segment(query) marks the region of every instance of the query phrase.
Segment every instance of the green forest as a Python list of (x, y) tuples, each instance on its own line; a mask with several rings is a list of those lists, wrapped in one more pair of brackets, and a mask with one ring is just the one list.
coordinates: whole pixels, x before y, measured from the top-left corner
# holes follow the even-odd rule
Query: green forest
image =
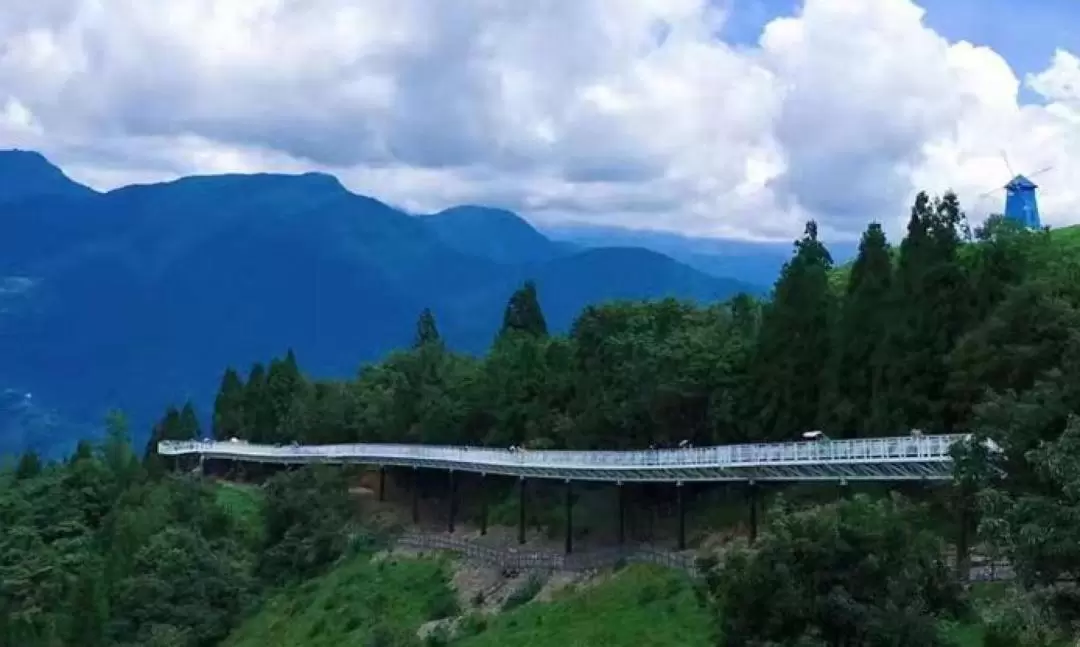
[[(741, 295), (725, 303), (698, 305), (673, 301), (598, 304), (584, 309), (567, 336), (549, 335), (535, 287), (527, 282), (509, 299), (499, 335), (483, 358), (447, 350), (430, 311), (419, 314), (414, 344), (340, 382), (306, 377), (292, 353), (245, 370), (226, 369), (213, 409), (212, 428), (203, 430), (191, 402), (165, 411), (143, 451), (133, 450), (123, 415), (110, 415), (106, 440), (82, 445), (63, 463), (46, 464), (30, 453), (0, 474), (0, 640), (11, 647), (276, 645), (253, 625), (273, 609), (290, 618), (309, 612), (323, 583), (383, 586), (390, 597), (416, 590), (409, 603), (359, 598), (337, 626), (321, 618), (297, 647), (313, 645), (542, 644), (533, 623), (549, 622), (552, 644), (713, 644), (733, 647), (800, 646), (1064, 646), (1080, 632), (1080, 419), (1080, 255), (1068, 230), (1027, 231), (999, 217), (970, 230), (955, 196), (917, 196), (903, 240), (892, 245), (879, 224), (868, 226), (853, 264), (837, 268), (811, 221), (765, 302)], [(438, 565), (374, 568), (369, 557), (392, 538), (353, 512), (349, 498), (350, 470), (313, 467), (269, 475), (256, 495), (241, 487), (195, 476), (187, 458), (171, 462), (156, 454), (157, 441), (211, 437), (269, 443), (395, 442), (587, 449), (631, 449), (689, 441), (697, 445), (796, 439), (815, 428), (835, 438), (971, 432), (973, 441), (957, 447), (948, 510), (982, 550), (1010, 561), (1017, 578), (991, 592), (960, 582), (945, 558), (951, 538), (934, 528), (925, 504), (899, 496), (860, 496), (808, 508), (775, 510), (756, 544), (736, 538), (722, 553), (703, 557), (698, 581), (661, 584), (639, 606), (680, 613), (699, 632), (688, 638), (672, 628), (673, 643), (603, 634), (604, 615), (593, 615), (588, 637), (563, 635), (577, 622), (572, 602), (531, 603), (466, 635), (417, 637), (415, 623), (460, 614)], [(1000, 455), (987, 451), (986, 438), (1000, 446)]]

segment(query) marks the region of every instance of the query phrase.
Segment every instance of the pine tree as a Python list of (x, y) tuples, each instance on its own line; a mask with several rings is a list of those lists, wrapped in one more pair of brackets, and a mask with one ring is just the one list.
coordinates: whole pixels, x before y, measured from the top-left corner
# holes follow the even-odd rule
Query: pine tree
[(436, 324), (435, 318), (430, 309), (426, 308), (421, 313), (417, 322), (416, 331), (413, 347), (418, 348), (434, 344), (441, 344), (442, 340)]
[(539, 303), (535, 283), (531, 280), (525, 282), (510, 298), (505, 311), (503, 323), (500, 335), (517, 332), (535, 336), (546, 336), (548, 332), (546, 321)]
[(902, 242), (894, 291), (896, 308), (889, 336), (888, 349), (882, 375), (888, 383), (888, 409), (892, 417), (905, 427), (945, 431), (952, 429), (953, 421), (945, 392), (948, 376), (946, 358), (967, 326), (972, 309), (969, 285), (957, 255), (961, 241), (960, 232), (965, 224), (956, 196), (950, 193), (933, 202), (925, 193), (919, 193), (912, 209), (907, 238)]
[(71, 607), (72, 611), (69, 644), (76, 644), (86, 647), (103, 647), (106, 643), (106, 627), (108, 620), (108, 603), (104, 583), (104, 575), (101, 568), (95, 563), (84, 568), (77, 578), (72, 595)]
[(822, 385), (830, 352), (830, 319), (833, 303), (829, 282), (832, 260), (827, 248), (818, 240), (816, 223), (812, 221), (807, 224), (803, 238), (795, 243), (795, 255), (783, 268), (774, 289), (774, 300), (764, 310), (754, 358), (751, 395), (752, 409), (746, 413), (757, 420), (757, 436), (768, 439), (786, 439), (816, 427), (824, 394)]
[(878, 426), (887, 424), (882, 412), (875, 409), (878, 394), (884, 387), (881, 380), (886, 349), (885, 341), (892, 318), (892, 266), (891, 249), (880, 224), (872, 223), (862, 236), (857, 257), (854, 262), (839, 316), (829, 383), (831, 388), (829, 409), (826, 413), (830, 431), (840, 436), (874, 435)]
[(106, 437), (101, 451), (106, 465), (118, 483), (118, 489), (122, 490), (132, 483), (136, 476), (137, 460), (131, 449), (129, 430), (127, 420), (122, 412), (114, 410), (108, 413), (106, 419)]
[(93, 445), (87, 439), (80, 439), (77, 444), (75, 451), (69, 460), (69, 464), (73, 464), (80, 461), (91, 459), (93, 458)]
[(266, 440), (270, 432), (267, 426), (271, 416), (266, 397), (267, 371), (261, 363), (255, 363), (250, 370), (247, 382), (244, 388), (243, 407), (245, 422), (246, 439), (255, 442), (262, 442)]
[(290, 349), (283, 360), (272, 360), (268, 371), (262, 400), (266, 415), (261, 432), (272, 442), (281, 442), (291, 440), (302, 440), (298, 438), (286, 438), (283, 430), (283, 426), (296, 399), (301, 396), (305, 384), (293, 353)]
[(42, 466), (40, 458), (36, 452), (28, 450), (21, 456), (15, 471), (15, 479), (20, 480), (32, 478), (40, 474), (42, 470)]
[(234, 437), (238, 438), (246, 436), (245, 429), (244, 404), (244, 385), (239, 375), (233, 368), (229, 367), (224, 373), (214, 405), (213, 424), (213, 435), (216, 440), (227, 440)]
[(170, 440), (182, 440), (181, 421), (180, 412), (175, 406), (170, 405), (163, 416), (153, 428), (150, 437), (144, 450), (143, 464), (150, 476), (156, 478), (162, 475), (166, 469), (175, 465), (176, 461), (162, 456), (158, 452), (158, 445), (161, 441)]
[(180, 436), (177, 440), (200, 440), (202, 435), (199, 421), (193, 405), (190, 401), (187, 401), (181, 409), (179, 417), (178, 432)]

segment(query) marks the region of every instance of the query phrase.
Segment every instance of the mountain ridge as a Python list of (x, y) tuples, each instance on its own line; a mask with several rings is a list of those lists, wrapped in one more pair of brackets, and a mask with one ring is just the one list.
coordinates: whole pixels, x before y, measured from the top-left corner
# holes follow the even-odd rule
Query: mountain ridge
[[(20, 287), (0, 293), (0, 387), (29, 392), (46, 407), (79, 424), (98, 423), (110, 407), (129, 411), (136, 437), (144, 436), (152, 420), (179, 394), (187, 394), (206, 410), (225, 365), (246, 369), (291, 347), (317, 377), (340, 377), (411, 342), (418, 312), (429, 307), (452, 348), (472, 353), (483, 352), (495, 336), (509, 295), (525, 280), (534, 279), (552, 331), (565, 332), (583, 307), (597, 301), (670, 297), (710, 301), (760, 288), (734, 280), (707, 276), (656, 252), (643, 249), (581, 250), (551, 241), (514, 213), (466, 206), (470, 229), (449, 243), (446, 227), (433, 226), (443, 215), (415, 217), (380, 201), (348, 191), (335, 177), (323, 174), (237, 174), (189, 177), (158, 184), (131, 185), (103, 193), (81, 190), (58, 169), (50, 192), (31, 191), (0, 205), (0, 285)], [(35, 432), (35, 449), (54, 455), (72, 439), (60, 428), (52, 439)], [(24, 450), (24, 439), (12, 444), (0, 437), (0, 454)], [(0, 193), (11, 190), (18, 173), (0, 174)], [(510, 243), (500, 246), (498, 231), (509, 230)]]

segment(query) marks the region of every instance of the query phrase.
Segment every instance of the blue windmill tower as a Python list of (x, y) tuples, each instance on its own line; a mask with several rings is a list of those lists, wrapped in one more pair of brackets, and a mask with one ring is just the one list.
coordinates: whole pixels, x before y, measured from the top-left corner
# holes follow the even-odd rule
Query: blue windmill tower
[[(1002, 152), (1003, 159), (1012, 179), (1002, 187), (1006, 193), (1005, 205), (1003, 215), (1029, 229), (1040, 229), (1042, 225), (1039, 213), (1036, 192), (1039, 187), (1030, 178), (1050, 171), (1053, 167), (1049, 166), (1027, 176), (1013, 172), (1007, 156)], [(994, 189), (979, 197), (986, 197), (1000, 189)]]
[(1039, 214), (1036, 195), (1037, 185), (1020, 173), (1004, 186), (1006, 193), (1006, 200), (1004, 213), (1005, 217), (1018, 222), (1028, 229), (1041, 229), (1041, 222)]

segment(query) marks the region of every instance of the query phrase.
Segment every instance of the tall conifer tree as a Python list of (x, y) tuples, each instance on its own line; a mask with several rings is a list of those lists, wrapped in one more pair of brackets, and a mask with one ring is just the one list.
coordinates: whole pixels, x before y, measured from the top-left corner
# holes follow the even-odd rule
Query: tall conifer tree
[(833, 358), (830, 368), (830, 402), (826, 415), (831, 433), (838, 436), (875, 435), (876, 427), (884, 422), (875, 408), (876, 394), (884, 388), (880, 383), (885, 357), (885, 340), (892, 317), (892, 265), (891, 250), (881, 225), (873, 222), (864, 232), (846, 289), (837, 324)]
[(530, 280), (525, 282), (522, 287), (515, 291), (509, 300), (505, 311), (501, 335), (511, 332), (519, 332), (535, 336), (546, 336), (548, 332), (546, 321), (539, 303), (536, 287), (534, 282)]
[(818, 237), (817, 224), (811, 220), (806, 226), (804, 235), (795, 245), (795, 255), (784, 266), (775, 286), (773, 300), (764, 310), (755, 355), (750, 401), (754, 404), (750, 412), (757, 420), (757, 436), (767, 439), (787, 439), (814, 428), (818, 424), (823, 395), (823, 382), (830, 353), (830, 317), (834, 306), (828, 276), (833, 264), (830, 254)]

